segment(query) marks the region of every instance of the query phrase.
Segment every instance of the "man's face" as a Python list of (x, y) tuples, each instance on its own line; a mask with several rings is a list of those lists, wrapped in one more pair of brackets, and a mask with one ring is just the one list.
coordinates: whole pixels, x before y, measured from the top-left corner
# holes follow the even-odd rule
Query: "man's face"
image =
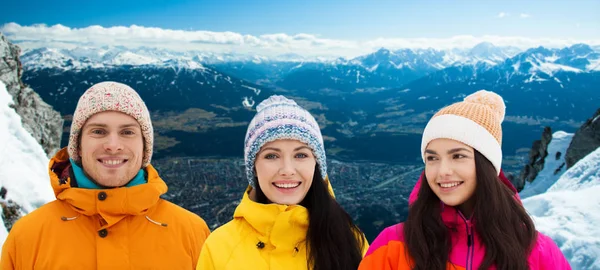
[(138, 122), (132, 117), (124, 113), (113, 111), (105, 111), (94, 115), (88, 119), (81, 131), (81, 140), (79, 146), (79, 152), (81, 156), (83, 170), (91, 179), (102, 186), (111, 187), (118, 187), (126, 185), (137, 174), (141, 168), (144, 150), (143, 138), (141, 128)]

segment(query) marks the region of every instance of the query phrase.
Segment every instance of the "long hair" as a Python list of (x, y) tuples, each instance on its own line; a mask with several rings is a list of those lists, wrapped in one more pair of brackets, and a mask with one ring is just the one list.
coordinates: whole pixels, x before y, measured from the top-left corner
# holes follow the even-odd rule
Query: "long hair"
[[(308, 262), (307, 263), (308, 269), (319, 270), (338, 270), (357, 269), (362, 259), (362, 249), (366, 241), (361, 231), (353, 222), (350, 216), (337, 202), (330, 193), (317, 165), (314, 174), (312, 183), (305, 197), (299, 204), (307, 208), (309, 217), (309, 223), (306, 238)], [(258, 203), (271, 203), (256, 183), (256, 198)]]
[[(485, 254), (479, 269), (487, 269), (494, 264), (498, 270), (524, 270), (529, 269), (527, 260), (537, 236), (534, 224), (522, 205), (514, 197), (514, 192), (502, 183), (490, 161), (477, 151), (475, 151), (476, 186), (474, 194), (474, 227), (485, 249)], [(451, 246), (450, 231), (454, 228), (447, 228), (441, 218), (441, 205), (440, 200), (430, 188), (425, 175), (422, 181), (417, 200), (410, 206), (407, 220), (404, 225), (403, 233), (405, 237), (408, 254), (413, 260), (413, 269), (434, 269), (445, 270)]]

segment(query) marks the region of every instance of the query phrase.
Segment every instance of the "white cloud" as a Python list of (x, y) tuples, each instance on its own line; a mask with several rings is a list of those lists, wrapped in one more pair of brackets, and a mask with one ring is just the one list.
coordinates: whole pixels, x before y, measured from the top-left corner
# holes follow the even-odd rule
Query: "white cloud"
[(531, 17), (531, 15), (526, 13), (521, 13), (520, 16), (522, 18), (527, 18)]
[(373, 52), (382, 47), (394, 50), (404, 48), (432, 48), (437, 49), (470, 48), (482, 42), (490, 42), (498, 46), (513, 46), (523, 49), (540, 46), (555, 47), (563, 47), (578, 43), (586, 43), (593, 46), (600, 45), (600, 39), (575, 40), (571, 39), (513, 37), (488, 35), (482, 36), (463, 35), (444, 38), (381, 38), (360, 41), (352, 40), (330, 39), (304, 33), (292, 35), (282, 33), (268, 34), (256, 36), (230, 32), (195, 31), (191, 30), (175, 30), (133, 25), (128, 27), (123, 26), (105, 27), (95, 25), (82, 28), (72, 28), (61, 25), (50, 26), (41, 24), (28, 26), (24, 26), (14, 23), (9, 23), (0, 27), (0, 32), (4, 33), (9, 39), (25, 49), (30, 49), (42, 47), (67, 48), (72, 48), (80, 46), (122, 46), (130, 48), (146, 47), (161, 48), (178, 51), (198, 51), (219, 53), (254, 54), (269, 56), (291, 53), (307, 56), (346, 57), (352, 57)]
[(510, 15), (509, 13), (501, 12), (495, 17), (500, 18), (502, 18), (510, 16)]

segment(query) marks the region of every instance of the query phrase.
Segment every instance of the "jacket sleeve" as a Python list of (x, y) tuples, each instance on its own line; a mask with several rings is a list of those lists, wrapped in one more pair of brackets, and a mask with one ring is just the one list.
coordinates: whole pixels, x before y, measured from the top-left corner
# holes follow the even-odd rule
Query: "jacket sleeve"
[(197, 247), (194, 252), (193, 257), (194, 259), (198, 259), (193, 261), (193, 265), (197, 265), (198, 264), (199, 257), (201, 256), (204, 245), (206, 240), (210, 234), (210, 230), (204, 220), (200, 219), (200, 223), (196, 225), (196, 229), (195, 238), (194, 240), (197, 245)]
[(366, 254), (370, 246), (368, 241), (364, 235), (362, 235), (364, 243), (363, 242), (362, 253), (363, 259)]
[(537, 269), (544, 270), (571, 270), (571, 266), (560, 249), (553, 240), (549, 237), (540, 233), (538, 233), (537, 247), (540, 253), (540, 257), (538, 261), (540, 265), (539, 265)]
[(201, 251), (199, 259), (196, 268), (196, 270), (215, 270), (215, 267), (213, 261), (212, 255), (210, 249), (208, 245), (204, 245)]
[(398, 238), (396, 234), (397, 225), (393, 225), (383, 230), (372, 243), (369, 248), (359, 266), (359, 270), (367, 270), (408, 269), (408, 262), (404, 261), (404, 256), (402, 256), (404, 252), (404, 245)]
[(15, 248), (16, 248), (15, 244), (14, 233), (8, 235), (7, 239), (6, 239), (2, 248), (2, 254), (0, 260), (0, 265), (2, 270), (11, 270), (15, 269)]

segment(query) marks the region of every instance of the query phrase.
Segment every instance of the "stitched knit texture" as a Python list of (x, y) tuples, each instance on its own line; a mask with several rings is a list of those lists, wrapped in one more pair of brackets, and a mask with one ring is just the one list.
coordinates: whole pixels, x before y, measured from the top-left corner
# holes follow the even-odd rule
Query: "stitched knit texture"
[(280, 139), (294, 139), (307, 144), (312, 149), (319, 167), (322, 176), (325, 180), (327, 173), (326, 159), (322, 135), (318, 124), (312, 115), (308, 111), (301, 107), (294, 101), (278, 95), (274, 95), (260, 103), (257, 107), (257, 113), (250, 123), (245, 138), (244, 152), (246, 173), (249, 184), (255, 188), (255, 180), (254, 165), (257, 154), (262, 146), (270, 142)]
[(502, 159), (501, 147), (502, 139), (502, 131), (501, 124), (504, 119), (506, 107), (503, 98), (494, 92), (484, 90), (480, 90), (468, 96), (462, 101), (453, 104), (443, 108), (436, 113), (428, 123), (424, 131), (421, 148), (421, 152), (424, 162), (425, 158), (424, 152), (429, 142), (435, 139), (442, 138), (454, 139), (470, 146), (477, 150), (489, 160), (492, 162), (499, 173)]

